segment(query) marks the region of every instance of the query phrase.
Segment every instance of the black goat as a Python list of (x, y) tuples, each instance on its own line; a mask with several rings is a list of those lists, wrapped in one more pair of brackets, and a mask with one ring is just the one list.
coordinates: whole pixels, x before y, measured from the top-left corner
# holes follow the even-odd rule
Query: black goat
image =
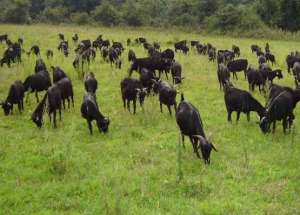
[(276, 64), (276, 60), (274, 55), (270, 53), (266, 53), (265, 56), (268, 63), (269, 61), (273, 64), (271, 65)]
[(158, 70), (159, 72), (159, 77), (160, 77), (162, 72), (165, 71), (167, 77), (167, 74), (170, 69), (171, 65), (171, 61), (168, 59), (167, 59), (160, 57), (156, 58), (156, 57), (153, 58), (150, 57), (146, 58), (137, 58), (132, 64), (130, 69), (129, 70), (129, 76), (131, 76), (133, 71), (140, 71), (142, 67), (152, 71)]
[(44, 97), (35, 110), (32, 114), (31, 118), (33, 122), (37, 125), (37, 127), (41, 128), (43, 124), (43, 116), (46, 109), (48, 110), (48, 114), (49, 116), (50, 122), (52, 121), (51, 116), (52, 114), (53, 116), (53, 125), (55, 129), (57, 127), (56, 120), (56, 112), (59, 111), (59, 116), (61, 121), (61, 100), (62, 100), (61, 96), (61, 92), (59, 88), (55, 83), (53, 86), (48, 89)]
[(241, 112), (247, 114), (247, 120), (250, 121), (250, 112), (253, 111), (257, 112), (261, 119), (263, 117), (265, 112), (265, 108), (249, 93), (246, 91), (242, 90), (232, 87), (226, 86), (225, 90), (225, 94), (224, 96), (226, 107), (228, 114), (228, 121), (230, 122), (232, 121), (231, 116), (232, 112), (236, 111), (237, 113), (237, 121), (239, 121)]
[(60, 51), (65, 55), (63, 56), (68, 57), (69, 53), (69, 48), (68, 41), (62, 41), (59, 43), (58, 50)]
[(119, 53), (120, 53), (118, 48), (113, 48), (111, 47), (108, 52), (108, 55), (111, 66), (114, 64), (115, 64), (116, 68), (121, 69), (122, 63), (121, 59), (118, 57), (120, 56)]
[(49, 59), (53, 58), (54, 55), (53, 50), (49, 49), (47, 49), (46, 53), (47, 59)]
[(72, 105), (74, 108), (74, 99), (73, 88), (71, 80), (67, 77), (65, 77), (56, 82), (56, 84), (59, 88), (61, 93), (61, 98), (64, 110), (65, 108), (65, 100), (69, 101), (68, 102), (68, 108), (70, 108), (70, 103), (72, 100)]
[(176, 62), (172, 62), (171, 67), (171, 73), (173, 81), (173, 84), (181, 84), (183, 79), (185, 79), (182, 76), (182, 67), (180, 63)]
[(262, 72), (259, 72), (259, 70), (251, 67), (249, 67), (247, 71), (247, 76), (249, 85), (249, 89), (252, 91), (256, 90), (255, 89), (255, 86), (258, 86), (259, 88), (260, 93), (265, 91), (266, 80)]
[(232, 51), (233, 51), (236, 57), (240, 57), (240, 48), (238, 46), (234, 45), (232, 47)]
[(136, 55), (134, 51), (130, 49), (128, 53), (128, 60), (129, 62), (133, 62), (136, 58)]
[(218, 79), (220, 87), (220, 90), (225, 87), (226, 83), (230, 82), (230, 73), (226, 65), (222, 63), (218, 65), (218, 72), (217, 70)]
[(35, 92), (36, 98), (38, 103), (39, 101), (38, 92), (40, 92), (46, 90), (51, 86), (51, 82), (50, 77), (47, 71), (41, 71), (39, 72), (34, 74), (27, 77), (24, 82), (23, 85), (24, 83), (25, 92), (29, 91), (29, 89), (31, 93), (34, 92)]
[(90, 72), (86, 77), (84, 82), (85, 88), (85, 90), (90, 93), (93, 93), (95, 96), (96, 91), (98, 87), (98, 83), (95, 77), (94, 73)]
[(291, 129), (291, 127), (295, 118), (293, 111), (297, 104), (300, 100), (300, 90), (298, 89), (294, 90), (290, 88), (286, 87), (282, 87), (277, 85), (272, 85), (270, 92), (270, 100), (265, 114), (260, 123), (260, 127), (263, 133), (268, 133), (271, 131), (270, 127), (273, 123), (273, 132), (275, 132), (276, 126), (276, 121), (282, 121), (283, 125), (283, 130), (285, 134), (287, 128)]
[(67, 76), (63, 70), (58, 66), (54, 67), (55, 66), (51, 66), (51, 68), (53, 72), (53, 83), (55, 83), (66, 77), (67, 77)]
[(262, 56), (259, 56), (258, 61), (259, 65), (266, 63), (267, 61), (266, 57), (264, 55), (260, 55)]
[(246, 80), (246, 76), (248, 65), (248, 60), (246, 59), (237, 59), (239, 60), (234, 60), (229, 62), (227, 66), (229, 70), (229, 71), (233, 73), (233, 77), (236, 77), (237, 80), (238, 78), (236, 74), (236, 72), (239, 72), (244, 71), (245, 78)]
[(162, 105), (165, 104), (168, 108), (170, 115), (172, 115), (171, 108), (171, 106), (174, 106), (174, 109), (176, 113), (177, 106), (176, 97), (177, 93), (176, 89), (175, 89), (168, 84), (170, 83), (161, 80), (157, 81), (154, 81), (153, 79), (154, 85), (154, 92), (159, 94), (160, 109), (161, 113), (163, 112), (162, 109)]
[(167, 49), (162, 52), (161, 53), (161, 58), (169, 60), (169, 61), (173, 61), (175, 56), (174, 51), (171, 49)]
[(16, 104), (18, 105), (18, 109), (20, 113), (24, 110), (24, 105), (23, 101), (24, 95), (25, 90), (22, 82), (20, 81), (15, 81), (10, 87), (8, 94), (8, 95), (5, 101), (1, 103), (5, 115), (8, 115), (13, 112), (13, 105)]
[(295, 79), (295, 83), (297, 87), (298, 86), (300, 82), (300, 62), (295, 62), (294, 66), (293, 67), (293, 74)]
[(78, 42), (79, 38), (77, 33), (75, 33), (72, 37), (73, 42), (76, 43)]
[(140, 72), (140, 81), (144, 89), (145, 87), (147, 90), (148, 96), (153, 88), (153, 80), (158, 81), (159, 78), (156, 77), (154, 72), (145, 68), (142, 68)]
[(36, 60), (35, 69), (35, 73), (42, 71), (47, 71), (47, 68), (45, 62), (44, 63), (43, 59), (40, 58)]
[(104, 117), (102, 113), (99, 110), (99, 108), (95, 97), (94, 94), (90, 93), (88, 93), (84, 96), (83, 101), (83, 102), (81, 106), (81, 113), (82, 117), (86, 119), (87, 121), (91, 136), (93, 134), (92, 125), (92, 121), (96, 120), (98, 129), (99, 129), (100, 134), (102, 132), (106, 133), (108, 130), (110, 122), (109, 118)]
[(264, 77), (265, 75), (266, 80), (271, 81), (269, 82), (273, 83), (273, 80), (277, 77), (278, 79), (282, 79), (283, 77), (282, 70), (278, 69), (276, 70), (271, 71), (263, 72)]
[(201, 117), (199, 112), (196, 107), (195, 107), (190, 103), (186, 101), (184, 101), (184, 98), (182, 94), (181, 97), (181, 101), (178, 106), (176, 113), (176, 121), (180, 129), (181, 134), (182, 138), (182, 143), (184, 147), (184, 136), (188, 136), (193, 146), (194, 151), (196, 154), (198, 158), (200, 158), (199, 149), (201, 150), (203, 159), (204, 159), (205, 164), (210, 164), (210, 155), (213, 148), (216, 152), (217, 151), (213, 144), (207, 139), (205, 134)]
[(39, 46), (35, 45), (33, 46), (32, 46), (30, 50), (27, 54), (28, 55), (30, 55), (32, 53), (36, 55), (37, 56), (41, 55), (40, 54), (40, 50)]
[(126, 101), (127, 103), (127, 108), (130, 113), (130, 101), (133, 101), (133, 112), (135, 115), (136, 111), (136, 100), (139, 99), (140, 105), (142, 109), (145, 97), (147, 93), (147, 89), (145, 87), (144, 89), (140, 80), (138, 80), (129, 78), (125, 78), (125, 79), (121, 81), (120, 88), (121, 86), (121, 91), (123, 103), (124, 108), (126, 108)]

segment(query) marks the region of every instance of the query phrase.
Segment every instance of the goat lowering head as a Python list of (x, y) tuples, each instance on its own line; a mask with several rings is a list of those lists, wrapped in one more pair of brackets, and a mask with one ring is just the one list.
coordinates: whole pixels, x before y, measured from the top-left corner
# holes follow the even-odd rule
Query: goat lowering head
[(2, 107), (4, 111), (4, 113), (6, 116), (9, 115), (10, 111), (11, 111), (13, 106), (10, 102), (4, 101), (5, 102), (1, 102), (0, 104)]
[(159, 80), (152, 79), (153, 85), (153, 90), (156, 95), (159, 91), (159, 87), (162, 82), (163, 81), (159, 79)]
[(107, 133), (108, 131), (109, 126), (110, 122), (110, 119), (108, 118), (102, 118), (104, 119), (97, 120), (97, 126), (100, 133), (103, 132), (103, 133)]
[(147, 94), (147, 88), (141, 88), (143, 89), (137, 88), (136, 87), (137, 95), (137, 96), (139, 100), (141, 106), (143, 106), (144, 100)]
[(199, 141), (198, 148), (201, 150), (202, 156), (204, 160), (205, 164), (210, 164), (210, 156), (212, 149), (216, 151), (217, 153), (217, 150), (211, 142), (202, 136), (200, 135), (195, 135), (197, 136), (192, 136), (198, 139)]
[(270, 123), (267, 117), (265, 115), (261, 120), (259, 124), (260, 127), (263, 133), (268, 134), (266, 133), (270, 133), (271, 129), (270, 128)]
[(276, 70), (276, 74), (279, 79), (282, 79), (283, 77), (282, 70)]

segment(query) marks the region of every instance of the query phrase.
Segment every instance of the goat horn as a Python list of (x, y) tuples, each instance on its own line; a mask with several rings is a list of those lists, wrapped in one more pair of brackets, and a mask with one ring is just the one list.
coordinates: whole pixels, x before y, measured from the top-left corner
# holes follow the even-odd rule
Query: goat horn
[(215, 151), (218, 152), (214, 145), (211, 143), (210, 144)]
[(198, 140), (203, 140), (205, 138), (203, 136), (199, 135), (193, 135), (193, 137), (200, 139)]

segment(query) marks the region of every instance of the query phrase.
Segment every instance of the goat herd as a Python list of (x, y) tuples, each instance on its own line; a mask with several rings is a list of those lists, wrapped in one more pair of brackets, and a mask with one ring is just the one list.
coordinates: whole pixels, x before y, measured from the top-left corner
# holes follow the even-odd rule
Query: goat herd
[[(296, 88), (292, 88), (273, 84), (273, 78), (283, 78), (282, 70), (272, 70), (269, 62), (276, 65), (276, 60), (267, 42), (264, 52), (262, 48), (256, 45), (251, 45), (251, 51), (258, 56), (258, 67), (248, 66), (248, 59), (235, 59), (240, 57), (240, 47), (232, 45), (232, 50), (219, 50), (211, 44), (202, 44), (198, 41), (191, 41), (189, 49), (186, 40), (174, 43), (175, 52), (170, 47), (162, 52), (158, 42), (150, 43), (144, 38), (140, 37), (133, 40), (127, 39), (127, 47), (133, 47), (133, 45), (142, 45), (148, 53), (148, 57), (142, 58), (137, 58), (135, 53), (132, 49), (128, 49), (128, 60), (131, 64), (128, 76), (121, 81), (120, 85), (123, 104), (130, 111), (130, 102), (133, 102), (133, 113), (136, 114), (136, 100), (142, 108), (145, 98), (153, 94), (158, 94), (161, 113), (162, 105), (166, 105), (171, 116), (173, 105), (176, 115), (176, 120), (182, 136), (182, 142), (184, 147), (184, 136), (188, 136), (192, 144), (195, 153), (200, 158), (200, 150), (205, 163), (210, 164), (210, 152), (216, 149), (204, 132), (203, 124), (199, 112), (195, 106), (185, 100), (182, 93), (180, 102), (177, 106), (176, 99), (178, 92), (175, 87), (183, 82), (181, 63), (175, 61), (175, 54), (178, 50), (186, 54), (192, 49), (201, 55), (207, 55), (209, 60), (218, 64), (217, 75), (221, 91), (223, 88), (228, 117), (228, 121), (231, 121), (232, 112), (237, 112), (237, 121), (239, 120), (241, 111), (246, 114), (249, 122), (251, 110), (257, 113), (261, 119), (259, 125), (263, 133), (271, 132), (271, 124), (275, 132), (276, 121), (283, 121), (283, 130), (290, 129), (295, 118), (293, 112), (300, 97), (300, 53), (292, 52), (286, 59), (288, 70), (294, 76)], [(23, 39), (13, 42), (5, 35), (0, 35), (0, 43), (5, 43), (7, 47), (0, 62), (1, 68), (5, 64), (9, 67), (14, 63), (22, 62), (22, 53), (33, 54), (37, 56), (34, 74), (28, 76), (24, 82), (17, 80), (11, 85), (6, 100), (1, 103), (5, 116), (13, 112), (13, 104), (17, 105), (20, 112), (24, 109), (23, 100), (25, 92), (35, 93), (38, 104), (31, 117), (32, 121), (40, 128), (43, 124), (43, 115), (46, 109), (51, 122), (53, 120), (53, 126), (57, 128), (56, 117), (57, 110), (61, 119), (62, 106), (65, 110), (65, 101), (67, 100), (69, 109), (72, 102), (74, 108), (73, 89), (71, 80), (59, 66), (51, 67), (53, 85), (45, 63), (40, 56), (40, 47), (34, 44), (28, 53), (23, 50)], [(119, 69), (123, 68), (121, 57), (125, 49), (122, 43), (104, 40), (100, 34), (95, 41), (85, 40), (79, 41), (79, 36), (75, 33), (72, 39), (75, 45), (76, 56), (73, 62), (73, 66), (84, 80), (84, 85), (86, 92), (81, 107), (81, 116), (87, 120), (90, 133), (92, 134), (92, 121), (96, 121), (99, 132), (107, 132), (110, 124), (110, 119), (102, 114), (97, 103), (96, 94), (98, 83), (93, 73), (84, 73), (84, 65), (89, 65), (96, 57), (97, 50), (99, 50), (103, 60)], [(248, 81), (250, 91), (254, 91), (257, 85), (261, 93), (269, 92), (269, 101), (266, 107), (262, 106), (249, 92), (234, 87), (230, 81), (231, 73), (233, 78), (238, 79), (237, 72), (244, 72), (245, 77)], [(59, 41), (58, 50), (68, 57), (70, 49), (68, 42), (63, 34), (59, 34)], [(161, 79), (164, 72), (167, 79), (171, 70), (173, 85)], [(47, 49), (45, 54), (49, 60), (54, 54), (53, 49)], [(131, 78), (133, 71), (139, 72), (140, 79)], [(46, 91), (43, 99), (39, 102), (38, 92)]]

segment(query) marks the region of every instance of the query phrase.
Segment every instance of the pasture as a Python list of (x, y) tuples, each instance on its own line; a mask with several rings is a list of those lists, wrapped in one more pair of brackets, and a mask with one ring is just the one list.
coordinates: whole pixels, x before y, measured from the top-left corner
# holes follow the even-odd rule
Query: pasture
[[(87, 124), (80, 114), (80, 106), (85, 92), (83, 83), (71, 64), (75, 57), (72, 35), (77, 32), (80, 39), (95, 39), (100, 33), (105, 38), (126, 44), (127, 38), (146, 37), (150, 42), (159, 41), (163, 49), (168, 47), (173, 48), (174, 42), (184, 39), (211, 43), (219, 49), (231, 49), (232, 43), (241, 47), (241, 57), (248, 59), (252, 65), (257, 65), (257, 57), (251, 53), (250, 44), (257, 44), (263, 46), (268, 41), (277, 59), (278, 64), (272, 68), (281, 68), (284, 72), (284, 79), (274, 82), (282, 85), (295, 86), (292, 76), (287, 74), (285, 56), (300, 46), (300, 42), (255, 40), (196, 35), (198, 34), (147, 29), (98, 28), (53, 26), (26, 26), (0, 25), (0, 32), (8, 34), (14, 40), (23, 36), (25, 51), (35, 44), (40, 46), (42, 58), (46, 61), (48, 67), (58, 65), (66, 72), (73, 82), (75, 97), (75, 107), (63, 112), (62, 122), (58, 121), (58, 128), (54, 130), (45, 114), (45, 126), (39, 130), (29, 118), (37, 104), (33, 93), (25, 104), (25, 111), (20, 115), (15, 107), (14, 115), (4, 116), (2, 109), (0, 115), (0, 214), (240, 214), (300, 214), (300, 208), (300, 144), (300, 108), (296, 107), (296, 118), (293, 134), (284, 135), (279, 122), (275, 134), (263, 135), (257, 123), (259, 119), (256, 113), (251, 113), (251, 121), (247, 123), (246, 116), (242, 114), (240, 123), (235, 123), (236, 114), (233, 114), (233, 123), (228, 123), (223, 91), (219, 91), (219, 84), (217, 80), (217, 63), (209, 62), (207, 56), (200, 56), (193, 50), (187, 55), (178, 52), (174, 58), (182, 64), (184, 80), (179, 90), (184, 93), (186, 99), (195, 105), (200, 111), (205, 131), (212, 134), (213, 143), (219, 151), (211, 154), (211, 165), (206, 165), (194, 155), (191, 143), (186, 139), (186, 151), (179, 145), (180, 137), (174, 114), (171, 118), (166, 107), (160, 112), (157, 96), (146, 97), (144, 113), (137, 104), (137, 114), (133, 115), (123, 108), (120, 90), (120, 81), (127, 76), (130, 65), (127, 59), (128, 46), (122, 57), (123, 65), (120, 71), (102, 60), (98, 50), (96, 60), (88, 69), (96, 74), (99, 85), (97, 99), (102, 113), (110, 117), (111, 125), (107, 134), (100, 134), (94, 125), (94, 136), (89, 135)], [(10, 69), (5, 65), (0, 70), (0, 100), (6, 99), (10, 84), (17, 80), (24, 80), (28, 75), (33, 73), (36, 57), (24, 54), (22, 65), (14, 64)], [(59, 33), (64, 33), (70, 44), (70, 55), (67, 59), (57, 51)], [(238, 73), (239, 81), (232, 80), (236, 87), (248, 90), (248, 84), (242, 73)], [(143, 47), (138, 45), (131, 46), (139, 58), (147, 55)], [(45, 54), (47, 48), (54, 49), (54, 58), (48, 61)], [(253, 94), (262, 104), (266, 104), (266, 99), (256, 90)], [(5, 50), (5, 44), (0, 44), (0, 54)], [(180, 102), (180, 94), (176, 99)], [(133, 77), (138, 77), (136, 72)]]

